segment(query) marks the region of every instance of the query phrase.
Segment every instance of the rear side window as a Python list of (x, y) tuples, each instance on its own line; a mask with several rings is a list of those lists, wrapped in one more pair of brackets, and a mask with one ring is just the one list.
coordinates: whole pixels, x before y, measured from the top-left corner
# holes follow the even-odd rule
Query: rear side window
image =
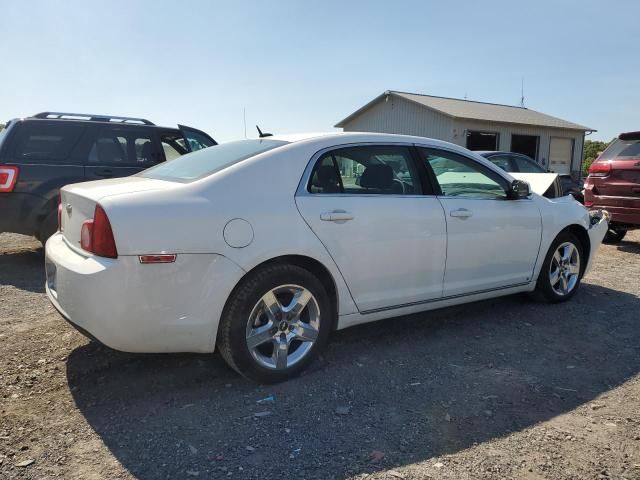
[(27, 163), (64, 163), (69, 157), (73, 149), (78, 142), (84, 130), (83, 126), (67, 125), (56, 125), (42, 122), (26, 122), (21, 127), (16, 139), (14, 154), (15, 160)]
[(309, 182), (308, 192), (318, 194), (328, 194), (333, 193), (363, 195), (371, 194), (382, 195), (418, 195), (422, 193), (420, 179), (409, 149), (403, 146), (370, 145), (366, 146), (348, 147), (330, 151), (321, 156), (316, 163)]
[(615, 139), (604, 151), (599, 158), (601, 160), (612, 160), (616, 158), (625, 159), (637, 158), (640, 157), (640, 141), (636, 140), (625, 140)]
[(88, 157), (88, 164), (114, 166), (149, 166), (153, 165), (159, 161), (159, 154), (154, 147), (153, 138), (151, 132), (139, 131), (132, 129), (123, 129), (103, 128), (99, 133), (92, 145)]

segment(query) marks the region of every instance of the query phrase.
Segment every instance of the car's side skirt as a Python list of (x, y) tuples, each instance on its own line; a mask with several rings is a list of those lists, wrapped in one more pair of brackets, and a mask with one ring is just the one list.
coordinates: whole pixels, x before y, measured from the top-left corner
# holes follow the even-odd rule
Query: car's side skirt
[(355, 325), (397, 316), (407, 315), (452, 306), (523, 292), (530, 291), (535, 287), (535, 282), (525, 282), (501, 287), (434, 299), (372, 310), (359, 313), (344, 315), (340, 315), (338, 323), (338, 329), (346, 328)]

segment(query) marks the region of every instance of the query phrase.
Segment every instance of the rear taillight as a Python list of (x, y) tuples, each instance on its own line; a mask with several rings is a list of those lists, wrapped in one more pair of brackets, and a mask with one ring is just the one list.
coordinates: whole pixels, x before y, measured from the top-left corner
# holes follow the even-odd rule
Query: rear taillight
[(111, 258), (117, 258), (118, 255), (113, 234), (110, 223), (105, 211), (100, 205), (96, 205), (93, 219), (83, 222), (81, 230), (81, 248), (94, 254), (99, 256)]
[(608, 161), (594, 161), (589, 168), (589, 176), (598, 177), (604, 177), (610, 174), (611, 168), (611, 163)]
[(13, 191), (14, 188), (17, 181), (19, 170), (18, 166), (0, 166), (0, 193), (5, 193)]

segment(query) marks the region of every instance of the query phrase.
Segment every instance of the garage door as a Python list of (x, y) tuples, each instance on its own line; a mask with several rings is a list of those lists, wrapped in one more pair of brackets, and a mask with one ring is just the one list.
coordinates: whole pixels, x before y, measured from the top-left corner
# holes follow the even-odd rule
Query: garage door
[(554, 172), (561, 174), (569, 174), (571, 170), (571, 162), (573, 150), (573, 144), (574, 140), (569, 138), (551, 137), (550, 141), (549, 164), (549, 169)]

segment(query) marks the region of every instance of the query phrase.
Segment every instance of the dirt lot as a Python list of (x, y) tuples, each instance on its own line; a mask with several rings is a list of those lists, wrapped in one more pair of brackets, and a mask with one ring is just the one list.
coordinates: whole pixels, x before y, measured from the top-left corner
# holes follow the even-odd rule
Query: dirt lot
[(43, 292), (42, 252), (35, 240), (15, 235), (0, 234), (0, 478), (245, 478), (340, 479), (593, 478), (640, 479), (640, 231), (618, 246), (604, 246), (575, 300), (563, 305), (539, 305), (517, 296), (352, 328), (335, 334), (327, 352), (301, 379), (265, 388), (246, 381), (227, 368), (218, 355), (134, 355), (115, 352), (88, 341), (66, 324), (49, 304)]

